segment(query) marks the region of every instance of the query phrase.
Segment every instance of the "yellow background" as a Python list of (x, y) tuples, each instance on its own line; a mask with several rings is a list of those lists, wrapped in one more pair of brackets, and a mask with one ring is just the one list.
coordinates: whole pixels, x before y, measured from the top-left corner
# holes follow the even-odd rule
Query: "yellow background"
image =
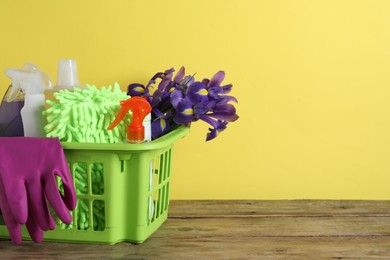
[[(215, 140), (208, 143), (204, 141), (208, 126), (201, 122), (194, 123), (190, 134), (175, 145), (171, 198), (176, 199), (390, 199), (390, 1), (360, 0), (283, 0), (198, 0), (190, 1), (168, 0), (161, 1), (129, 0), (84, 0), (50, 1), (0, 0), (0, 70), (19, 66), (28, 61), (37, 64), (55, 80), (58, 58), (76, 58), (79, 69), (79, 77), (82, 84), (111, 85), (117, 80), (124, 89), (131, 82), (146, 83), (154, 73), (173, 67), (185, 66), (189, 74), (196, 73), (197, 78), (210, 77), (218, 70), (226, 70), (226, 82), (234, 85), (232, 93), (238, 98), (237, 110), (240, 118)], [(1, 72), (0, 77), (0, 97), (11, 81)]]

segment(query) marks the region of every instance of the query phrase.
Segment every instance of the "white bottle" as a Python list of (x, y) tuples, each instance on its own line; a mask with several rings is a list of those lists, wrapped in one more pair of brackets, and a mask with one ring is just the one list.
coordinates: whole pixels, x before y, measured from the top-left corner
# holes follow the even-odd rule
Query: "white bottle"
[(150, 142), (152, 138), (151, 137), (151, 115), (150, 113), (144, 118), (143, 122), (144, 130), (144, 141), (146, 142)]
[(25, 94), (24, 101), (24, 105), (21, 111), (22, 122), (23, 124), (24, 136), (29, 137), (45, 137), (44, 127), (46, 122), (45, 118), (42, 114), (45, 104), (44, 90), (51, 87), (51, 81), (48, 75), (40, 71), (36, 65), (32, 64), (26, 64), (20, 69), (6, 69), (6, 75), (11, 78), (14, 91), (18, 91), (20, 88)]
[[(57, 80), (57, 84), (51, 88), (44, 91), (45, 96), (45, 100), (49, 100), (57, 101), (53, 94), (61, 90), (66, 90), (73, 91), (75, 87), (82, 88), (79, 83), (78, 74), (77, 63), (75, 59), (61, 59), (58, 61)], [(50, 107), (48, 104), (44, 104), (46, 109)]]
[(74, 87), (80, 87), (79, 79), (78, 78), (78, 74), (77, 63), (75, 59), (60, 59), (58, 62), (57, 84), (56, 87), (58, 90), (63, 89), (73, 90)]
[[(145, 118), (143, 122), (144, 130), (145, 128), (144, 135), (144, 141), (146, 142), (150, 142), (152, 138), (151, 137), (151, 113), (149, 113)], [(150, 221), (153, 219), (154, 215), (154, 204), (152, 196), (149, 196), (149, 203), (148, 210), (149, 212), (148, 217), (148, 221)], [(150, 161), (150, 163), (149, 170), (150, 168), (149, 176), (150, 180), (149, 185), (149, 191), (151, 192), (153, 189), (153, 170), (154, 172), (153, 165), (153, 161)]]
[(45, 106), (45, 97), (43, 93), (39, 94), (25, 94), (25, 103), (21, 111), (21, 115), (23, 124), (24, 136), (29, 137), (45, 137), (44, 127), (46, 122), (45, 117), (41, 114), (44, 110)]

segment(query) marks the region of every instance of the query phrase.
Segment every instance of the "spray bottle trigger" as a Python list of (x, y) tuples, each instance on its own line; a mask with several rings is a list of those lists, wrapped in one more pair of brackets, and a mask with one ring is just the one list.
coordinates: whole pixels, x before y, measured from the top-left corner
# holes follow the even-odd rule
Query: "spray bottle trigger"
[(9, 93), (6, 97), (6, 101), (9, 102), (10, 102), (14, 101), (17, 97), (18, 94), (21, 89), (20, 84), (19, 82), (15, 82), (10, 85), (11, 86), (9, 92)]
[(121, 107), (115, 119), (110, 125), (110, 126), (106, 129), (111, 130), (117, 126), (122, 120), (128, 112), (129, 110), (130, 109), (125, 106), (124, 105), (122, 100), (121, 103)]

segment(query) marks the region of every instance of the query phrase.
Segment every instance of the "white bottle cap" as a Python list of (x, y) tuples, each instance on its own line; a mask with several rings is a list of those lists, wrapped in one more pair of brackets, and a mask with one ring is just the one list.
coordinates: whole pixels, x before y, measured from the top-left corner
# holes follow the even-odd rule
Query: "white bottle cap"
[(72, 59), (60, 59), (58, 63), (57, 85), (60, 89), (66, 89), (73, 90), (74, 85), (75, 86), (79, 86), (80, 84), (78, 78), (78, 73), (76, 60)]

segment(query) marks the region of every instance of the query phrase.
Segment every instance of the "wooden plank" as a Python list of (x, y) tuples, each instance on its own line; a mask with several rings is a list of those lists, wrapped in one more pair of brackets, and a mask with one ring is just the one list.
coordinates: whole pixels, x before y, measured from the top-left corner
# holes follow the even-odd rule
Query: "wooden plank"
[(8, 240), (0, 240), (0, 259), (84, 259), (273, 259), (316, 259), (320, 258), (341, 259), (345, 258), (358, 259), (390, 259), (390, 203), (386, 201), (171, 201), (170, 217), (156, 233), (143, 244), (121, 243), (114, 245), (79, 244), (46, 242), (39, 244), (26, 241), (16, 247)]
[(244, 216), (248, 217), (275, 216), (375, 216), (390, 217), (390, 201), (372, 201), (350, 200), (270, 200), (225, 200), (221, 201), (215, 200), (197, 200), (193, 201), (178, 200), (170, 202), (169, 215), (172, 218), (195, 217), (240, 217)]
[(216, 237), (205, 238), (171, 239), (152, 238), (143, 244), (137, 245), (126, 243), (122, 243), (111, 246), (104, 245), (54, 243), (47, 242), (40, 244), (34, 244), (30, 242), (25, 242), (19, 246), (14, 246), (8, 241), (0, 241), (0, 255), (1, 259), (27, 260), (32, 259), (145, 259), (321, 259), (325, 258), (340, 259), (348, 258), (355, 259), (389, 259), (390, 253), (390, 237), (384, 237), (271, 237), (259, 239), (237, 237), (224, 240)]
[(156, 233), (156, 237), (166, 238), (179, 237), (183, 238), (196, 237), (200, 238), (211, 237), (249, 237), (253, 238), (270, 237), (302, 237), (306, 237), (310, 236), (314, 237), (343, 236), (390, 236), (390, 217), (355, 217), (351, 218), (347, 217), (278, 217), (276, 218), (199, 218), (171, 219), (167, 220), (166, 225), (160, 232)]

